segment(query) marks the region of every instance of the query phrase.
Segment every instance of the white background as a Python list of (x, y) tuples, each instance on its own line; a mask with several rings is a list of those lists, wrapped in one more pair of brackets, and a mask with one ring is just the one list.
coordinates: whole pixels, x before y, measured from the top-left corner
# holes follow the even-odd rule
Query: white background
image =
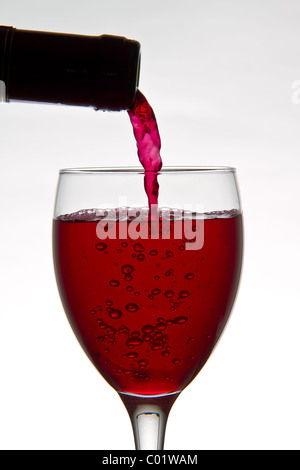
[[(300, 5), (298, 0), (96, 0), (0, 0), (1, 24), (19, 28), (87, 34), (116, 34), (139, 40), (142, 45), (141, 89), (155, 110), (162, 138), (162, 154), (165, 165), (231, 165), (237, 168), (245, 218), (245, 253), (242, 283), (231, 321), (219, 345), (203, 370), (178, 399), (170, 413), (165, 444), (165, 449), (299, 449), (300, 391), (299, 362), (300, 353), (299, 338), (300, 319), (299, 282), (300, 251), (299, 246), (300, 105), (293, 84), (300, 79)], [(137, 165), (136, 149), (127, 113), (95, 113), (93, 110), (30, 104), (1, 104), (0, 109), (0, 289), (0, 447), (7, 450), (86, 449), (133, 449), (133, 439), (128, 415), (120, 399), (89, 362), (74, 337), (60, 304), (53, 273), (51, 247), (51, 224), (58, 169), (69, 166)]]

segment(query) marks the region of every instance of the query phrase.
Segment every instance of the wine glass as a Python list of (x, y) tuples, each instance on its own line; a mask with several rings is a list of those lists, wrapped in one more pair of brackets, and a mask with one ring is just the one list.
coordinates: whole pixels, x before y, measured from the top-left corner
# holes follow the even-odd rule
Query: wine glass
[(159, 189), (158, 203), (155, 208), (149, 208), (144, 188), (145, 179), (150, 177), (141, 168), (85, 168), (60, 170), (53, 225), (53, 249), (56, 278), (63, 306), (71, 326), (80, 344), (98, 371), (119, 394), (130, 416), (137, 450), (163, 450), (166, 423), (171, 407), (181, 392), (195, 377), (209, 358), (227, 322), (235, 300), (241, 272), (243, 244), (243, 228), (241, 207), (235, 169), (227, 167), (168, 168), (153, 176)]

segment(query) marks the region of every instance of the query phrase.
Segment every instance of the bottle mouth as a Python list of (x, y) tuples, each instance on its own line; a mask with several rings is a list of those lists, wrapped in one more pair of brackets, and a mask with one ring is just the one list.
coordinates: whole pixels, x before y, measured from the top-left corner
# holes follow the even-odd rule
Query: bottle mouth
[(141, 61), (141, 51), (139, 48), (138, 60), (137, 64), (136, 81), (136, 88), (135, 86), (136, 90), (139, 86), (140, 75)]
[(120, 80), (118, 84), (119, 89), (115, 91), (119, 96), (119, 101), (116, 105), (116, 110), (130, 109), (134, 102), (137, 89), (139, 85), (141, 65), (141, 46), (138, 41), (124, 38), (124, 46), (121, 54), (121, 58), (120, 62), (116, 59), (120, 64), (119, 75)]

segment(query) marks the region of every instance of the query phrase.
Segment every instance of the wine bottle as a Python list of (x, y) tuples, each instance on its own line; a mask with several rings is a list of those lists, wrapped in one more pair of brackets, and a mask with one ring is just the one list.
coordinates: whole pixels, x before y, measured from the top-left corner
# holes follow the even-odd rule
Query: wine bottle
[(23, 101), (81, 106), (89, 106), (97, 109), (115, 111), (129, 109), (133, 102), (139, 81), (140, 59), (140, 43), (121, 36), (106, 35), (94, 36), (17, 29), (9, 26), (0, 26), (0, 101)]

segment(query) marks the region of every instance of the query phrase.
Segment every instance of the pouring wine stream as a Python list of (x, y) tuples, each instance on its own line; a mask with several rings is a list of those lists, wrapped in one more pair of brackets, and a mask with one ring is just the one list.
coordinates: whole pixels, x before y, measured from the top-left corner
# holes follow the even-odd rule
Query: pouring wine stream
[(145, 171), (144, 184), (146, 193), (148, 198), (149, 210), (149, 218), (157, 218), (158, 214), (158, 201), (159, 187), (157, 175), (162, 166), (162, 161), (160, 153), (161, 145), (161, 141), (155, 115), (153, 110), (144, 96), (138, 89), (132, 108), (128, 111), (137, 145), (139, 159)]

